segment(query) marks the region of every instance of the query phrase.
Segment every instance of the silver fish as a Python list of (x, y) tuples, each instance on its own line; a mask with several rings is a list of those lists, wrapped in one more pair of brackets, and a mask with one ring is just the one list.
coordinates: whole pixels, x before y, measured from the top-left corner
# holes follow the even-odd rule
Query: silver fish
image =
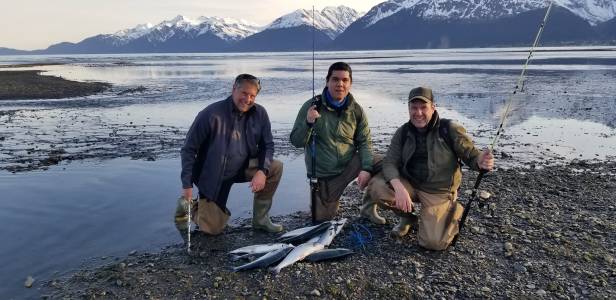
[(249, 263), (233, 268), (233, 272), (258, 268), (264, 268), (278, 262), (286, 256), (291, 250), (292, 252), (293, 246), (272, 251)]
[(291, 243), (295, 243), (307, 240), (324, 231), (331, 225), (331, 221), (327, 221), (322, 223), (315, 226), (311, 226), (310, 230), (305, 231), (302, 233), (284, 238), (280, 238), (281, 242)]
[[(296, 246), (278, 265), (270, 269), (273, 273), (278, 274), (280, 270), (295, 263), (295, 262), (303, 260), (305, 257), (311, 254), (324, 248), (323, 244), (316, 242), (310, 242), (309, 242)], [(316, 240), (316, 236), (315, 238), (310, 241)]]
[(288, 244), (284, 243), (273, 243), (271, 244), (264, 244), (252, 245), (239, 248), (229, 252), (229, 254), (243, 255), (244, 254), (254, 254), (254, 255), (267, 253), (272, 251), (281, 249), (286, 248), (293, 245)]
[(299, 228), (285, 233), (279, 237), (277, 238), (279, 239), (283, 239), (297, 236), (301, 234), (303, 234), (319, 226), (319, 224), (317, 225)]
[(326, 231), (322, 233), (320, 239), (316, 242), (323, 244), (325, 248), (326, 247), (330, 245), (337, 234), (341, 231), (347, 220), (348, 219), (344, 218), (337, 221), (332, 221), (330, 226)]
[(317, 262), (321, 261), (342, 258), (354, 254), (352, 250), (344, 248), (338, 248), (334, 249), (324, 249), (313, 253), (307, 256), (304, 260), (311, 262)]

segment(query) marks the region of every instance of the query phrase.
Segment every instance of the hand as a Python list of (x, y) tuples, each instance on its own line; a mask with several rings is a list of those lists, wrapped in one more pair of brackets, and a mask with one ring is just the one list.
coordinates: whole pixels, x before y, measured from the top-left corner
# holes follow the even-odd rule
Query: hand
[(255, 193), (261, 191), (265, 186), (266, 176), (263, 171), (259, 170), (258, 170), (253, 177), (249, 185), (249, 188), (250, 186), (252, 192)]
[(404, 186), (399, 179), (392, 179), (390, 182), (395, 192), (395, 206), (399, 209), (404, 212), (412, 212), (413, 206), (410, 196)]
[(360, 190), (364, 190), (368, 184), (371, 178), (371, 174), (369, 172), (362, 170), (357, 177), (358, 183)]
[(183, 196), (190, 204), (192, 200), (192, 188), (185, 188), (187, 189), (183, 189)]
[(478, 160), (478, 165), (480, 169), (487, 171), (491, 171), (494, 167), (494, 157), (492, 153), (489, 149), (485, 149), (480, 155), (479, 159)]
[(316, 105), (313, 105), (308, 109), (307, 114), (307, 118), (306, 116), (307, 123), (312, 124), (313, 124), (317, 121), (315, 120), (320, 117), (320, 115), (318, 111), (316, 109)]

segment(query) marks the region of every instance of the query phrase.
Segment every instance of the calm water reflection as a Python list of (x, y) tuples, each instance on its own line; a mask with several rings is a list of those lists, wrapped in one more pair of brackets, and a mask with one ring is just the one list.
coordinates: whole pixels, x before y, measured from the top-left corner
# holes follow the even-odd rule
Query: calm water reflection
[[(66, 272), (79, 266), (86, 259), (103, 256), (123, 256), (133, 250), (154, 250), (182, 241), (173, 224), (172, 214), (179, 191), (179, 161), (176, 155), (166, 159), (150, 162), (123, 159), (75, 162), (54, 167), (49, 170), (14, 174), (0, 172), (0, 238), (5, 242), (0, 245), (0, 294), (19, 297), (36, 295), (36, 290), (23, 289), (23, 283), (28, 274), (40, 279), (49, 278), (54, 271)], [(67, 65), (35, 67), (69, 79), (106, 81), (114, 84), (113, 89), (101, 95), (72, 99), (0, 102), (0, 111), (19, 110), (14, 118), (17, 123), (9, 123), (8, 116), (0, 113), (0, 133), (0, 149), (17, 149), (41, 136), (40, 147), (51, 147), (65, 136), (96, 135), (116, 124), (178, 127), (181, 136), (203, 106), (228, 95), (233, 77), (239, 73), (248, 72), (261, 77), (264, 89), (256, 100), (268, 109), (275, 131), (290, 130), (299, 106), (312, 95), (312, 62), (310, 53), (282, 53), (278, 54), (139, 55), (0, 57), (0, 64), (47, 62), (63, 62)], [(466, 127), (481, 146), (490, 142), (505, 101), (513, 89), (526, 49), (456, 49), (452, 50), (434, 50), (316, 53), (317, 94), (323, 86), (327, 67), (334, 61), (346, 59), (354, 69), (353, 93), (366, 110), (375, 140), (385, 144), (395, 128), (407, 120), (406, 99), (409, 89), (420, 84), (433, 87), (441, 116), (456, 119)], [(498, 148), (512, 155), (514, 162), (523, 163), (554, 158), (565, 162), (574, 158), (593, 159), (612, 159), (616, 150), (616, 72), (616, 51), (609, 47), (598, 50), (579, 48), (546, 49), (536, 54), (525, 85), (526, 92), (515, 99), (515, 108)], [(308, 190), (302, 158), (284, 157), (285, 171), (273, 208), (274, 216), (308, 208)], [(229, 204), (234, 218), (250, 217), (251, 204), (247, 185), (237, 185), (232, 192)], [(123, 90), (141, 85), (147, 88), (146, 93), (118, 95)], [(0, 162), (7, 156), (0, 150)]]

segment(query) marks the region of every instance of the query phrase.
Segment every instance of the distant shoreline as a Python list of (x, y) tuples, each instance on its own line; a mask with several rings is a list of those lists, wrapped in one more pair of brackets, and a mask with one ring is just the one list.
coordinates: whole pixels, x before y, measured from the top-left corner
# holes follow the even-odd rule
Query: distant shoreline
[[(103, 82), (81, 82), (69, 80), (55, 76), (41, 75), (42, 70), (24, 70), (12, 71), (0, 71), (0, 100), (17, 100), (40, 99), (57, 99), (75, 97), (81, 97), (96, 94), (104, 91), (110, 88), (111, 84)], [(11, 68), (41, 66), (34, 64), (28, 64), (26, 65), (12, 65)], [(10, 66), (3, 66), (6, 68)]]

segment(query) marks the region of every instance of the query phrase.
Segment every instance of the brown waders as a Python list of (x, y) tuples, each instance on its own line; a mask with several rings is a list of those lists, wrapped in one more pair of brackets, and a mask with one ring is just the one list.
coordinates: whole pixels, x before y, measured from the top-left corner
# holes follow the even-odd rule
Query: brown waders
[[(220, 204), (200, 196), (199, 202), (194, 203), (192, 209), (193, 221), (199, 225), (199, 229), (204, 232), (209, 234), (216, 235), (222, 233), (231, 214), (225, 205), (232, 183), (247, 182), (251, 180), (258, 170), (256, 166), (256, 160), (250, 160), (248, 167), (244, 170), (244, 174), (224, 183), (221, 189), (219, 199), (225, 201), (218, 201), (224, 203), (221, 208)], [(281, 178), (283, 169), (283, 163), (277, 160), (273, 160), (270, 166), (270, 170), (266, 177), (265, 187), (261, 191), (254, 193), (253, 208), (253, 218), (252, 222), (253, 228), (264, 230), (270, 232), (279, 232), (283, 230), (282, 226), (271, 222), (268, 213), (271, 207), (273, 196), (277, 188)]]
[[(345, 189), (351, 181), (352, 182), (357, 177), (361, 170), (361, 162), (358, 154), (355, 154), (341, 174), (331, 177), (318, 179), (318, 192), (311, 204), (312, 216), (315, 223), (331, 220), (335, 217), (339, 208), (339, 200)], [(373, 173), (374, 172), (380, 171), (382, 163), (382, 156), (374, 155)], [(376, 209), (372, 212), (379, 218), (381, 218), (376, 213)], [(372, 211), (372, 206), (366, 210)]]
[[(458, 232), (458, 222), (461, 217), (464, 208), (456, 200), (457, 196), (456, 192), (440, 194), (432, 194), (413, 188), (411, 184), (404, 178), (400, 179), (410, 196), (411, 200), (422, 204), (419, 217), (418, 239), (419, 245), (425, 248), (435, 250), (443, 250), (447, 248), (455, 236)], [(396, 208), (395, 203), (395, 193), (390, 184), (386, 182), (382, 174), (382, 172), (373, 177), (369, 184), (367, 193), (370, 198), (375, 200), (380, 206), (391, 210), (401, 217), (398, 225), (392, 229), (392, 233), (397, 236), (403, 236), (407, 234), (409, 230), (413, 216), (412, 214), (403, 212)]]

